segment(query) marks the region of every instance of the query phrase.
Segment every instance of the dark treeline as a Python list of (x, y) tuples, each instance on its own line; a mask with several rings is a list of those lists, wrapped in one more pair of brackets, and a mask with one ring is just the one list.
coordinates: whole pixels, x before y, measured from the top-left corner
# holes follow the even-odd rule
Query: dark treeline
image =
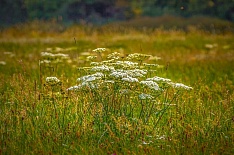
[(14, 24), (24, 22), (35, 20), (54, 20), (59, 21), (64, 23), (85, 22), (89, 22), (97, 24), (102, 24), (108, 22), (125, 20), (140, 16), (160, 16), (166, 14), (187, 17), (199, 15), (203, 15), (208, 16), (215, 17), (231, 21), (234, 21), (234, 0), (0, 0), (0, 25), (5, 26)]

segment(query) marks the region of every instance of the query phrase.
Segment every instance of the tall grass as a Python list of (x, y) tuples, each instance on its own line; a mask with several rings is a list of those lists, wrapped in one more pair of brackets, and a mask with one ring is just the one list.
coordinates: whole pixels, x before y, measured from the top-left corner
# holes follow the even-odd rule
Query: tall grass
[[(233, 34), (219, 35), (208, 35), (198, 31), (187, 33), (180, 31), (169, 31), (157, 30), (144, 32), (133, 29), (127, 29), (120, 34), (116, 31), (112, 32), (108, 30), (103, 34), (97, 31), (78, 28), (82, 38), (77, 34), (77, 30), (65, 32), (62, 34), (49, 36), (50, 40), (37, 36), (35, 40), (30, 40), (22, 36), (11, 40), (1, 37), (0, 49), (2, 54), (0, 61), (5, 62), (0, 65), (1, 88), (0, 99), (0, 133), (1, 137), (0, 150), (1, 154), (232, 154), (234, 137), (233, 130), (233, 105), (233, 84), (234, 80), (233, 67)], [(122, 73), (136, 69), (146, 72), (143, 77), (115, 77), (114, 71), (112, 67)], [(160, 89), (154, 90), (139, 82), (156, 76), (164, 78), (165, 82), (156, 82)], [(171, 86), (166, 79), (191, 86), (193, 90), (181, 92)], [(158, 61), (135, 59), (127, 59), (134, 53), (143, 53), (142, 57), (152, 55), (161, 57)], [(106, 47), (110, 50), (95, 54), (92, 50), (98, 47)], [(133, 68), (124, 67), (126, 60), (136, 64)], [(154, 68), (148, 68), (146, 64), (156, 64), (160, 64)], [(95, 62), (97, 66), (89, 66)], [(115, 51), (117, 55), (110, 55)], [(112, 58), (119, 56), (118, 60)]]

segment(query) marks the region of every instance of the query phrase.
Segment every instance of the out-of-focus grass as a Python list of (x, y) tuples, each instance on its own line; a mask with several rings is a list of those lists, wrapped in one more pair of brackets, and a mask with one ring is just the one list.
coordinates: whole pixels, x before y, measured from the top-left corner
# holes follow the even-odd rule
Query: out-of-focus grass
[[(0, 51), (1, 55), (0, 60), (6, 64), (0, 64), (0, 78), (2, 79), (0, 83), (0, 122), (0, 136), (1, 134), (0, 151), (3, 154), (46, 154), (50, 153), (55, 154), (69, 153), (88, 154), (124, 154), (128, 153), (133, 154), (230, 154), (234, 153), (234, 91), (234, 74), (233, 70), (234, 58), (234, 39), (233, 34), (229, 33), (225, 34), (210, 34), (197, 30), (186, 32), (179, 30), (148, 29), (142, 30), (132, 28), (128, 28), (114, 31), (110, 28), (103, 29), (88, 27), (75, 27), (75, 26), (59, 32), (47, 32), (50, 28), (42, 32), (34, 29), (25, 29), (18, 33), (19, 29), (13, 29), (2, 32), (0, 40)], [(60, 65), (54, 74), (63, 81), (63, 88), (65, 89), (72, 85), (78, 77), (77, 68), (83, 64), (79, 61), (83, 53), (98, 47), (106, 47), (111, 50), (124, 51), (125, 54), (134, 53), (145, 53), (160, 56), (162, 59), (158, 63), (165, 66), (162, 70), (158, 70), (158, 74), (171, 79), (175, 81), (182, 82), (193, 87), (193, 91), (184, 93), (179, 99), (174, 102), (176, 105), (168, 110), (161, 120), (157, 129), (158, 136), (152, 143), (144, 145), (136, 141), (132, 143), (127, 139), (123, 139), (116, 137), (111, 137), (114, 142), (107, 139), (100, 145), (96, 144), (100, 138), (88, 127), (92, 125), (87, 123), (87, 133), (83, 135), (91, 134), (88, 137), (82, 136), (81, 130), (76, 127), (77, 120), (73, 120), (73, 115), (59, 116), (59, 118), (65, 118), (65, 123), (63, 127), (58, 127), (56, 116), (52, 116), (54, 105), (48, 102), (40, 102), (39, 98), (40, 86), (40, 76), (39, 61), (41, 58), (40, 53), (44, 51), (49, 47), (67, 54), (71, 57), (72, 62), (68, 65)], [(68, 111), (72, 111), (72, 105), (65, 105), (66, 101), (60, 108)], [(63, 110), (57, 113), (62, 114)]]

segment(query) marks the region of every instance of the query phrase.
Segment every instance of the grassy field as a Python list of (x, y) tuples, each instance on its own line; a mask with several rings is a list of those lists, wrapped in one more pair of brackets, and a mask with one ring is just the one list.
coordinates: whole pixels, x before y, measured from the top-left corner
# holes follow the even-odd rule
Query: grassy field
[[(155, 29), (113, 28), (104, 27), (105, 29), (89, 27), (75, 26), (65, 29), (55, 26), (56, 32), (47, 30), (53, 30), (53, 25), (41, 27), (36, 24), (27, 26), (23, 30), (21, 26), (2, 31), (0, 37), (0, 136), (0, 154), (234, 154), (234, 148), (234, 52), (234, 35), (230, 33), (221, 34), (209, 33), (192, 28), (188, 31)], [(121, 78), (114, 76), (114, 72), (128, 73), (134, 69), (139, 69), (142, 76)], [(153, 88), (143, 82), (149, 77), (162, 77)], [(141, 53), (136, 56), (132, 53)], [(93, 75), (98, 72), (103, 74)], [(103, 49), (93, 50), (98, 48), (107, 48)]]

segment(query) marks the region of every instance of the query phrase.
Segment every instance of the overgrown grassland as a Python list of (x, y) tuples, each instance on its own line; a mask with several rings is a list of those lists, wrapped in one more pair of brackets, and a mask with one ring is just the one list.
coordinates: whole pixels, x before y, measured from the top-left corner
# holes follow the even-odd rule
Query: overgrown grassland
[[(92, 30), (73, 27), (60, 34), (44, 34), (40, 36), (39, 32), (30, 31), (26, 34), (8, 37), (2, 33), (0, 40), (0, 125), (0, 154), (234, 154), (234, 148), (234, 64), (234, 39), (233, 34), (218, 35), (192, 31), (191, 32), (154, 30), (146, 31), (139, 31), (132, 29), (127, 29), (120, 32), (108, 30)], [(168, 88), (152, 101), (149, 96), (143, 98), (136, 98), (135, 95), (140, 95), (141, 91), (148, 93), (152, 91), (137, 84), (122, 85), (119, 80), (115, 86), (102, 87), (96, 90), (91, 89), (75, 92), (66, 91), (70, 87), (77, 84), (77, 78), (93, 73), (81, 67), (90, 66), (86, 58), (90, 54), (97, 56), (91, 51), (99, 47), (104, 47), (108, 49), (102, 56), (115, 52), (121, 53), (121, 57), (126, 58), (129, 54), (136, 53), (150, 54), (162, 58), (155, 63), (165, 67), (159, 67), (152, 75), (171, 79), (173, 81), (191, 86), (193, 90), (178, 92), (174, 89)], [(44, 61), (41, 52), (60, 53), (67, 54), (68, 59), (48, 65)], [(46, 81), (46, 77), (57, 77), (60, 81), (52, 85)], [(131, 90), (131, 94), (120, 95), (125, 88)], [(100, 55), (97, 55), (99, 63), (101, 60)]]

